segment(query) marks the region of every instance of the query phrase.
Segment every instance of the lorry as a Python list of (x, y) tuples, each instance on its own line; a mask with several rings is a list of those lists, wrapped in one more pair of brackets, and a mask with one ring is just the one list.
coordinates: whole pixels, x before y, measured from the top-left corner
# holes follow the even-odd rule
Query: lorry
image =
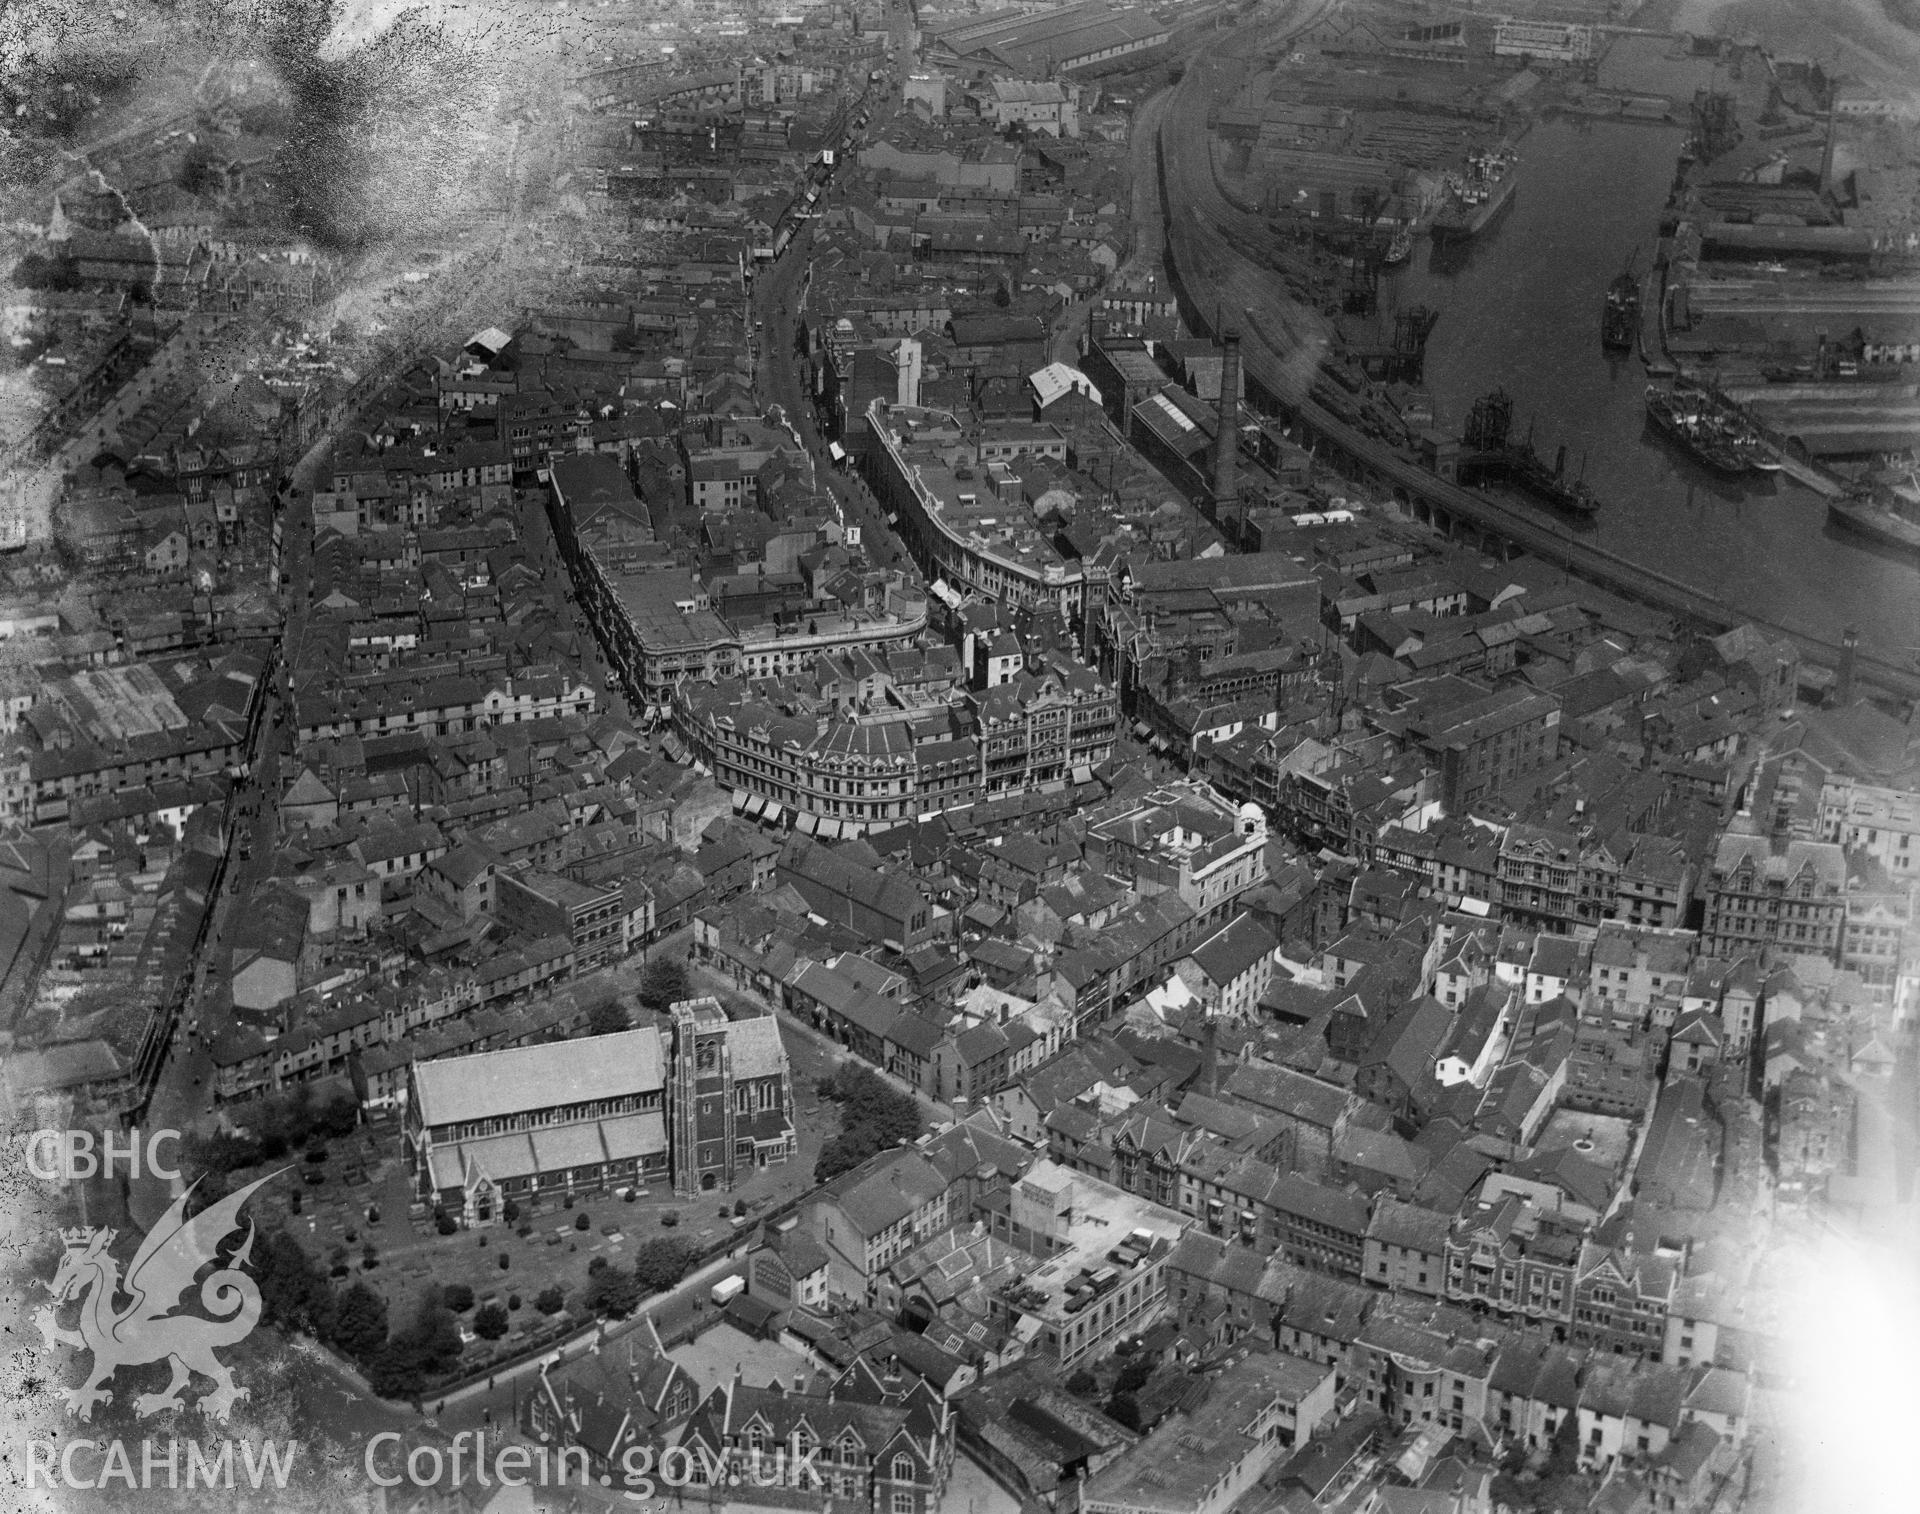
[(746, 1291), (746, 1280), (741, 1276), (736, 1274), (727, 1277), (714, 1284), (709, 1292), (715, 1306), (723, 1308)]

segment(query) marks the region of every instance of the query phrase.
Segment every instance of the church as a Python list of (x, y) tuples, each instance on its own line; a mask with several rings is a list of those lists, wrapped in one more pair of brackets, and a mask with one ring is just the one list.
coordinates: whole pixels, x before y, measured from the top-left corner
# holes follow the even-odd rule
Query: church
[(667, 1025), (414, 1063), (410, 1071), (405, 1130), (406, 1151), (419, 1196), (472, 1228), (502, 1222), (507, 1204), (525, 1213), (575, 1195), (668, 1183), (684, 1197), (731, 1189), (737, 1176), (790, 1160), (796, 1148), (791, 1077), (776, 1018), (771, 1014), (730, 1021), (716, 999), (700, 998), (674, 1004)]

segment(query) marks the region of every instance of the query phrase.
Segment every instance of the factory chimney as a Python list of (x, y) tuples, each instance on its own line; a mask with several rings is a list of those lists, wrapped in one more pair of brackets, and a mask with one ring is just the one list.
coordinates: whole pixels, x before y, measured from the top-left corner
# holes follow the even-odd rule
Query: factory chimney
[(1223, 349), (1218, 410), (1218, 425), (1212, 462), (1214, 512), (1217, 521), (1237, 496), (1237, 443), (1239, 424), (1239, 399), (1241, 379), (1239, 335), (1236, 329), (1228, 328), (1222, 332)]
[(1856, 628), (1849, 626), (1843, 632), (1841, 643), (1841, 652), (1835, 688), (1835, 701), (1838, 708), (1844, 709), (1853, 705), (1856, 668), (1858, 633)]
[(1828, 111), (1824, 143), (1820, 168), (1818, 189), (1820, 194), (1830, 198), (1836, 194), (1834, 177), (1837, 123), (1837, 113), (1830, 107)]

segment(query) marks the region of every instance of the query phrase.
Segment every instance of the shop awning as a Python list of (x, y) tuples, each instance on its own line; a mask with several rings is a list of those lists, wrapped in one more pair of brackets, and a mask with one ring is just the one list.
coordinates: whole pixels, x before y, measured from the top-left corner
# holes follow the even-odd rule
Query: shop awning
[(846, 450), (837, 442), (830, 442), (829, 448), (830, 458), (836, 463), (844, 460), (847, 455)]
[(768, 804), (764, 797), (756, 794), (750, 797), (746, 807), (746, 813), (749, 818), (761, 818)]
[(752, 797), (745, 788), (735, 788), (732, 793), (732, 807), (736, 813), (745, 811)]
[(810, 811), (800, 811), (797, 815), (794, 829), (805, 835), (815, 835), (819, 825), (819, 817)]
[(1148, 739), (1151, 734), (1151, 729), (1146, 723), (1137, 721), (1132, 725), (1133, 734), (1142, 739)]
[(785, 812), (780, 804), (774, 801), (768, 801), (763, 818), (765, 823), (769, 825), (779, 825)]
[(1082, 784), (1093, 781), (1093, 770), (1091, 766), (1086, 764), (1075, 765), (1073, 772), (1073, 779), (1075, 783)]
[(669, 733), (662, 741), (662, 751), (667, 758), (676, 763), (683, 763), (687, 757), (687, 751), (675, 735)]
[(843, 832), (842, 822), (838, 819), (830, 817), (825, 817), (820, 820), (818, 833), (821, 839), (828, 840), (834, 840), (841, 839)]

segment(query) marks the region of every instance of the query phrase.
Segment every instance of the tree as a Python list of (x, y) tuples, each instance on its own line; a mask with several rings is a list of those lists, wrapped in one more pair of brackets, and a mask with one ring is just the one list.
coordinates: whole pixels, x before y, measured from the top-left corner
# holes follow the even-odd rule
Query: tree
[(590, 1216), (583, 1211), (576, 1214), (574, 1229), (583, 1232), (589, 1230), (591, 1225)]
[(1086, 1397), (1092, 1395), (1097, 1390), (1097, 1381), (1091, 1372), (1083, 1368), (1075, 1371), (1065, 1382), (1066, 1391), (1076, 1396)]
[(1104, 1410), (1108, 1417), (1125, 1428), (1137, 1432), (1141, 1429), (1139, 1407), (1132, 1393), (1116, 1393), (1108, 1400)]
[(473, 1307), (475, 1300), (475, 1295), (472, 1287), (463, 1283), (446, 1284), (441, 1290), (441, 1299), (445, 1306), (456, 1314), (465, 1312)]
[(305, 1333), (326, 1340), (335, 1326), (339, 1301), (321, 1269), (294, 1238), (277, 1229), (264, 1232), (254, 1254), (253, 1267), (261, 1295), (263, 1320), (284, 1331)]
[(665, 1291), (679, 1282), (691, 1268), (699, 1253), (693, 1244), (677, 1238), (661, 1236), (650, 1239), (637, 1248), (634, 1257), (634, 1275), (639, 1285), (652, 1292)]
[(311, 1119), (314, 1133), (335, 1138), (343, 1138), (352, 1134), (360, 1125), (360, 1109), (352, 1098), (336, 1098), (312, 1110)]
[(413, 1322), (405, 1332), (388, 1340), (369, 1364), (368, 1375), (375, 1392), (384, 1397), (403, 1398), (418, 1394), (428, 1381), (445, 1375), (456, 1364), (464, 1347), (454, 1315), (442, 1301), (440, 1290), (432, 1289), (425, 1295)]
[(227, 1172), (209, 1172), (197, 1179), (189, 1191), (190, 1195), (185, 1211), (189, 1217), (200, 1215), (211, 1206), (232, 1193), (239, 1185)]
[(1115, 1394), (1132, 1394), (1146, 1385), (1153, 1375), (1154, 1365), (1147, 1357), (1138, 1357), (1125, 1365), (1117, 1376), (1115, 1384)]
[(1579, 1452), (1579, 1432), (1576, 1414), (1566, 1414), (1550, 1441), (1548, 1461), (1543, 1476), (1551, 1481), (1571, 1477), (1578, 1470)]
[(639, 1304), (640, 1288), (633, 1274), (624, 1269), (608, 1266), (595, 1273), (590, 1279), (582, 1301), (586, 1309), (593, 1313), (615, 1319), (625, 1318)]
[[(182, 1142), (182, 1166), (188, 1180), (226, 1174), (271, 1158), (265, 1155), (265, 1142), (252, 1140), (229, 1132), (217, 1131), (206, 1134), (189, 1134)], [(275, 1155), (284, 1153), (285, 1147), (283, 1143)]]
[(386, 1343), (388, 1336), (387, 1305), (382, 1297), (364, 1283), (355, 1282), (339, 1294), (330, 1339), (332, 1344), (350, 1358), (363, 1364), (369, 1362)]
[(870, 1142), (855, 1139), (844, 1134), (833, 1138), (824, 1144), (816, 1161), (813, 1177), (815, 1185), (824, 1184), (859, 1165), (877, 1152), (878, 1147)]
[(496, 1340), (505, 1335), (509, 1327), (508, 1312), (499, 1303), (487, 1304), (476, 1313), (472, 1327), (477, 1337), (484, 1340)]
[(842, 1122), (844, 1130), (871, 1129), (883, 1146), (918, 1137), (923, 1127), (919, 1107), (910, 1096), (894, 1088), (869, 1067), (850, 1061), (837, 1072), (835, 1097), (842, 1106)]
[(844, 1064), (821, 1090), (841, 1105), (842, 1134), (824, 1145), (814, 1173), (816, 1183), (825, 1182), (863, 1163), (878, 1152), (919, 1136), (923, 1124), (919, 1107), (913, 1098), (890, 1085), (873, 1070), (855, 1061)]
[(651, 959), (643, 971), (637, 993), (640, 1003), (650, 1009), (663, 1012), (673, 1004), (691, 996), (690, 981), (684, 963), (678, 958), (662, 955)]
[(256, 1140), (264, 1141), (274, 1137), (285, 1143), (284, 1150), (302, 1146), (314, 1129), (315, 1113), (312, 1087), (306, 1084), (300, 1084), (278, 1098), (264, 1102), (254, 1122)]
[(616, 999), (608, 999), (593, 1006), (588, 1015), (587, 1022), (588, 1034), (597, 1036), (616, 1033), (627, 1030), (630, 1024), (630, 1018), (625, 1006)]
[(543, 1314), (552, 1315), (561, 1312), (565, 1305), (565, 1296), (563, 1291), (558, 1285), (550, 1285), (539, 1293), (534, 1300), (535, 1307)]
[(370, 1386), (378, 1396), (394, 1399), (408, 1399), (418, 1396), (425, 1386), (426, 1374), (419, 1351), (413, 1344), (403, 1338), (387, 1340), (364, 1365)]

